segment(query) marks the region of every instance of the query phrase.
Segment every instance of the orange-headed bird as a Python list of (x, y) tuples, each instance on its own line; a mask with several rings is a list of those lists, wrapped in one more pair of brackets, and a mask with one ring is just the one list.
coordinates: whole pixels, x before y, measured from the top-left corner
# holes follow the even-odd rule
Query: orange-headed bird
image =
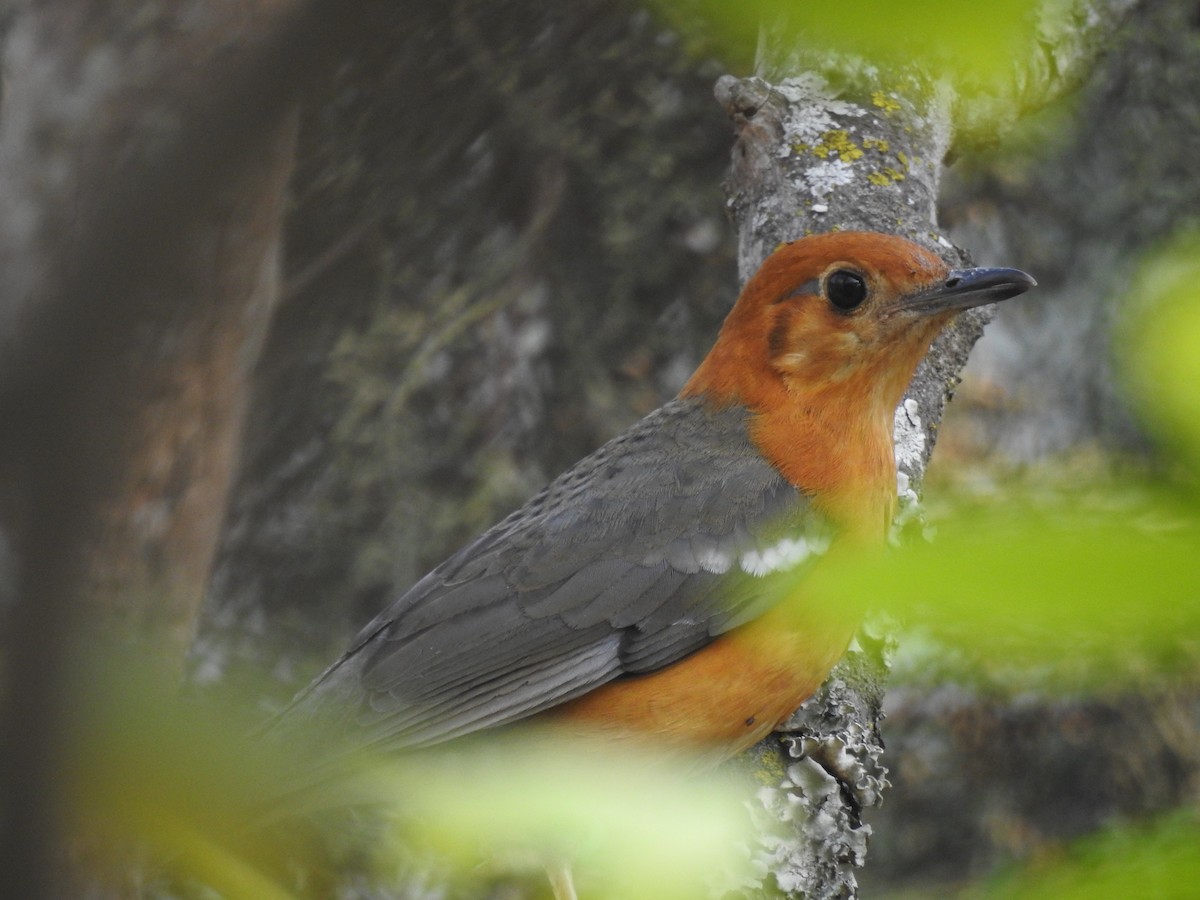
[(846, 649), (854, 620), (806, 609), (802, 590), (767, 590), (763, 574), (794, 566), (828, 546), (883, 541), (896, 504), (893, 413), (932, 339), (961, 310), (1019, 295), (1036, 284), (1028, 274), (1012, 268), (951, 269), (935, 255), (906, 239), (878, 233), (829, 233), (781, 245), (748, 281), (712, 349), (678, 396), (564, 472), (522, 507), (468, 544), (406, 591), (361, 631), (344, 655), (297, 698), (289, 714), (326, 716), (355, 729), (364, 744), (384, 748), (421, 747), (536, 716), (584, 725), (616, 738), (635, 736), (670, 749), (684, 747), (719, 759), (737, 753), (771, 731), (814, 691)]

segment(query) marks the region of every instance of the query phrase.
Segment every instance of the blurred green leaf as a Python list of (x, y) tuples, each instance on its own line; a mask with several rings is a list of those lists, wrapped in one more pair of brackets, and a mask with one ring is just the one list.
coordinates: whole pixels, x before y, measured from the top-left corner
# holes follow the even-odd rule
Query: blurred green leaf
[(1124, 662), (1136, 654), (1171, 664), (1189, 644), (1193, 651), (1200, 643), (1200, 525), (1194, 508), (1158, 493), (1143, 505), (1106, 511), (1063, 503), (1046, 508), (1015, 504), (1000, 505), (943, 522), (936, 540), (873, 556), (829, 556), (794, 588), (804, 603), (845, 609), (866, 599), (910, 624), (928, 623), (990, 668), (1050, 666), (1062, 677), (1067, 663), (1076, 662), (1082, 676), (1127, 671)]
[(1038, 4), (1030, 0), (997, 0), (987, 3), (964, 3), (947, 0), (912, 0), (902, 3), (882, 3), (858, 0), (834, 3), (815, 3), (802, 0), (775, 0), (769, 4), (768, 16), (777, 16), (799, 27), (802, 39), (872, 59), (898, 61), (912, 58), (978, 79), (993, 79), (1010, 73), (1014, 59), (1021, 60), (1032, 44), (1033, 14)]
[(755, 44), (760, 24), (778, 25), (797, 34), (797, 41), (812, 50), (831, 50), (856, 55), (878, 64), (918, 61), (946, 74), (957, 74), (973, 84), (1011, 77), (1015, 62), (1022, 62), (1035, 45), (1034, 26), (1041, 5), (1033, 0), (997, 0), (987, 3), (965, 3), (948, 0), (913, 0), (903, 3), (883, 3), (859, 0), (831, 3), (817, 3), (804, 0), (758, 0), (748, 3), (729, 3), (722, 0), (659, 0), (658, 6), (676, 27), (695, 28), (695, 20), (700, 18), (734, 61), (743, 61)]
[(1136, 407), (1164, 444), (1178, 454), (1194, 476), (1200, 472), (1200, 294), (1200, 231), (1182, 232), (1144, 262), (1131, 288), (1124, 328), (1117, 333), (1119, 354), (1131, 389), (1138, 401)]
[(716, 873), (733, 873), (743, 861), (749, 826), (740, 792), (711, 775), (687, 777), (699, 768), (688, 759), (614, 750), (612, 745), (535, 729), (481, 736), (410, 755), (371, 756), (343, 743), (345, 736), (314, 725), (289, 727), (285, 735), (251, 736), (246, 718), (179, 702), (157, 673), (130, 667), (116, 655), (89, 668), (78, 709), (65, 788), (83, 832), (117, 877), (127, 876), (131, 861), (149, 853), (155, 868), (175, 882), (206, 885), (225, 897), (270, 900), (325, 895), (331, 872), (296, 878), (298, 866), (326, 864), (315, 833), (324, 815), (345, 816), (346, 806), (370, 806), (392, 829), (353, 827), (358, 856), (375, 860), (372, 876), (385, 886), (411, 876), (397, 860), (411, 860), (413, 845), (435, 851), (434, 864), (464, 878), (486, 861), (523, 860), (522, 869), (560, 862), (571, 863), (592, 897), (687, 898), (702, 894), (705, 879)]
[(1003, 900), (1008, 897), (1029, 900), (1126, 900), (1133, 898), (1171, 900), (1196, 897), (1200, 881), (1200, 825), (1193, 811), (1170, 816), (1150, 826), (1118, 826), (1079, 842), (1068, 850), (1062, 858), (1045, 860), (1022, 870), (985, 889), (971, 889), (960, 895), (971, 900)]
[(296, 776), (295, 761), (247, 738), (252, 720), (235, 710), (216, 711), (181, 701), (171, 680), (113, 650), (108, 656), (98, 650), (81, 667), (64, 780), (66, 798), (81, 829), (109, 871), (118, 879), (128, 878), (135, 859), (155, 859), (152, 871), (200, 881), (230, 898), (260, 897), (276, 900), (293, 897), (281, 876), (288, 856), (298, 853), (298, 842), (312, 837), (308, 829), (269, 834), (251, 827), (280, 786)]
[(737, 848), (753, 840), (743, 806), (744, 792), (688, 760), (641, 751), (615, 749), (611, 741), (588, 740), (585, 735), (568, 737), (556, 731), (525, 729), (514, 734), (494, 735), (458, 747), (451, 745), (412, 766), (379, 767), (368, 777), (376, 784), (373, 793), (399, 814), (398, 840), (404, 841), (415, 824), (422, 840), (467, 870), (478, 862), (481, 847), (502, 858), (533, 855), (542, 864), (565, 860), (573, 865), (586, 897), (690, 898), (705, 895), (705, 882), (716, 874), (730, 875), (747, 862)]

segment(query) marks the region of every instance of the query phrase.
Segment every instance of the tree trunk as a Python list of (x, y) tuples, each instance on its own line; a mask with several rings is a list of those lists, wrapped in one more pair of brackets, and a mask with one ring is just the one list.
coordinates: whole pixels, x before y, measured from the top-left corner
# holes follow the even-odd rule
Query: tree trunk
[[(739, 269), (747, 278), (777, 244), (809, 233), (832, 230), (886, 230), (915, 240), (959, 266), (963, 256), (937, 231), (936, 206), (941, 167), (951, 136), (948, 85), (907, 96), (880, 89), (874, 80), (834, 91), (822, 71), (811, 69), (773, 85), (762, 79), (720, 79), (716, 94), (739, 127), (732, 170), (726, 185), (739, 239)], [(878, 725), (887, 665), (888, 636), (868, 627), (820, 691), (781, 730), (751, 751), (759, 780), (770, 777), (776, 786), (759, 791), (761, 840), (755, 858), (778, 887), (791, 897), (838, 898), (857, 896), (854, 868), (863, 865), (870, 828), (862, 822), (863, 809), (878, 804), (886, 783)], [(919, 371), (896, 415), (898, 486), (904, 503), (914, 504), (945, 402), (989, 313), (974, 311), (960, 317), (938, 341)]]
[[(921, 243), (957, 267), (969, 258), (941, 232), (936, 216), (944, 162), (956, 142), (995, 141), (998, 129), (1077, 84), (1116, 25), (1125, 4), (1097, 7), (1085, 26), (1044, 15), (1037, 34), (1056, 55), (1056, 68), (1046, 68), (1036, 56), (1016, 60), (1020, 90), (993, 87), (990, 94), (969, 93), (934, 58), (893, 66), (821, 49), (786, 22), (763, 31), (758, 62), (759, 78), (721, 78), (715, 92), (737, 126), (738, 136), (726, 190), (738, 237), (738, 265), (744, 282), (776, 245), (810, 233), (834, 230), (869, 230), (895, 233)], [(863, 811), (880, 803), (887, 783), (879, 726), (889, 659), (895, 641), (884, 624), (869, 622), (826, 683), (780, 730), (754, 749), (746, 762), (758, 783), (776, 783), (758, 792), (761, 841), (753, 856), (765, 875), (757, 888), (812, 899), (857, 897), (856, 867), (864, 865), (870, 827), (863, 822)], [(916, 374), (895, 416), (897, 483), (901, 504), (897, 526), (919, 517), (918, 496), (942, 418), (970, 352), (994, 312), (987, 308), (961, 314), (936, 342)]]

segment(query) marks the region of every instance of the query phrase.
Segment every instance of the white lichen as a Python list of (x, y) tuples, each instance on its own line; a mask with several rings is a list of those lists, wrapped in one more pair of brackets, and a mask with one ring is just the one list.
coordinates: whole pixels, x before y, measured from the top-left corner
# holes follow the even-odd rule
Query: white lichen
[(903, 485), (899, 484), (901, 475), (919, 472), (924, 460), (926, 438), (918, 402), (912, 398), (906, 398), (896, 409), (894, 415), (894, 424), (895, 460), (898, 473), (898, 487), (901, 493), (907, 488), (907, 477)]
[(787, 143), (816, 143), (823, 133), (839, 127), (837, 117), (858, 117), (864, 115), (864, 110), (856, 104), (836, 99), (833, 89), (823, 77), (813, 71), (785, 79), (774, 87), (789, 103), (789, 109), (782, 122)]
[(926, 446), (926, 437), (918, 403), (915, 399), (907, 398), (896, 408), (894, 419), (894, 449), (896, 468), (898, 507), (889, 538), (894, 543), (898, 542), (900, 533), (910, 522), (923, 520), (923, 511), (918, 494), (914, 486), (914, 478), (918, 478), (923, 469)]
[(808, 190), (814, 198), (821, 199), (834, 192), (837, 187), (852, 183), (854, 179), (853, 165), (840, 159), (820, 161), (802, 170), (798, 184)]

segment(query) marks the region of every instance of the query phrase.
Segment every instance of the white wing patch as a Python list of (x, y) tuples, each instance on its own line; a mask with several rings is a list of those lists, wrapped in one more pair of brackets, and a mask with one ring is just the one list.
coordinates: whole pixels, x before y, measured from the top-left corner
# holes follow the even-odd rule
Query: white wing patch
[(733, 559), (729, 554), (712, 548), (697, 554), (697, 562), (701, 569), (707, 572), (715, 574), (724, 574), (732, 567)]
[(742, 570), (748, 574), (759, 577), (775, 572), (790, 570), (800, 565), (811, 556), (823, 554), (829, 548), (829, 538), (821, 536), (802, 536), (800, 537), (786, 537), (767, 547), (748, 551), (741, 556), (739, 563)]

